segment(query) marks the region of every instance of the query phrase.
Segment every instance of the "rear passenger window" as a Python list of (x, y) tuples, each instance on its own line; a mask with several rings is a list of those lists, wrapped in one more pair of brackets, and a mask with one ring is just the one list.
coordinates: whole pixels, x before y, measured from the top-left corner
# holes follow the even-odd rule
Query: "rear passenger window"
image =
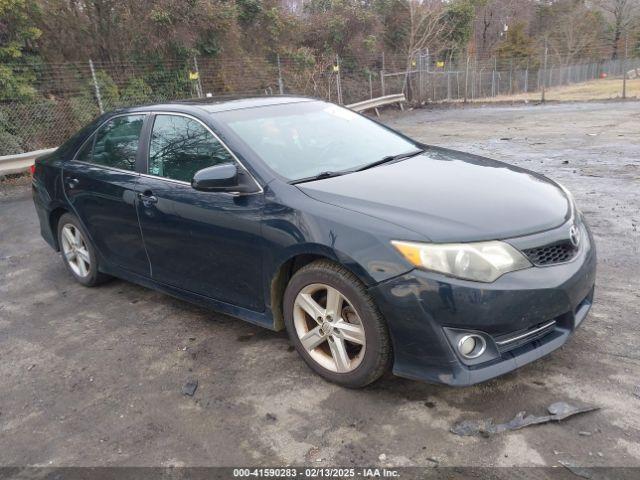
[(207, 167), (223, 163), (229, 163), (234, 161), (230, 153), (201, 123), (188, 117), (173, 115), (156, 115), (152, 131), (149, 155), (149, 173), (161, 177), (190, 182), (197, 171)]
[(78, 153), (77, 160), (84, 161), (100, 165), (127, 170), (135, 171), (135, 164), (140, 135), (145, 115), (128, 115), (114, 118), (101, 127), (97, 132), (93, 141), (89, 140)]

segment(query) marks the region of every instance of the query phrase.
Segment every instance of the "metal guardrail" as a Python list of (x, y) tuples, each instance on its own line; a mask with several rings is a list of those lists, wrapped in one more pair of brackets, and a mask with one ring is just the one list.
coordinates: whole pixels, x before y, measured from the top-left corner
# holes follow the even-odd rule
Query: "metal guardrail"
[(379, 116), (378, 108), (384, 106), (397, 103), (399, 104), (401, 109), (403, 110), (403, 103), (406, 102), (406, 98), (404, 94), (393, 94), (367, 100), (347, 105), (346, 107), (358, 112), (374, 109), (377, 115)]
[(27, 170), (33, 164), (36, 157), (50, 153), (56, 150), (56, 148), (46, 149), (38, 150), (21, 154), (4, 156), (0, 156), (0, 175), (6, 175), (10, 174), (21, 173)]

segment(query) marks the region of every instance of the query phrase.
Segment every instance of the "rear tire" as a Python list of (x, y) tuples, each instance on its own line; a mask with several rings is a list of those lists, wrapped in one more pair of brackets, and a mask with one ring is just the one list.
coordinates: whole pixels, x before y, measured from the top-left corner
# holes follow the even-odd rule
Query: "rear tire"
[(360, 388), (377, 380), (389, 367), (392, 354), (386, 323), (365, 287), (358, 278), (345, 268), (328, 260), (319, 260), (306, 265), (293, 275), (285, 291), (283, 303), (285, 325), (292, 343), (307, 365), (325, 379), (349, 388)]
[(88, 287), (92, 287), (103, 283), (111, 278), (111, 277), (99, 271), (99, 266), (98, 259), (95, 248), (89, 239), (88, 235), (80, 223), (76, 216), (69, 213), (65, 213), (60, 217), (57, 227), (58, 243), (65, 267), (78, 282)]

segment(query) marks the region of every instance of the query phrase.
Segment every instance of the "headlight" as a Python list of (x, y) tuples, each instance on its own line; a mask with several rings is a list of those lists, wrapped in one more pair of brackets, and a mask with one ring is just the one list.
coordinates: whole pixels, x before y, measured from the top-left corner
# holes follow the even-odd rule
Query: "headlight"
[(492, 241), (472, 243), (446, 244), (431, 244), (397, 241), (391, 241), (395, 248), (411, 263), (417, 267), (464, 279), (482, 282), (493, 282), (503, 274), (533, 266), (518, 250), (508, 244), (500, 241)]

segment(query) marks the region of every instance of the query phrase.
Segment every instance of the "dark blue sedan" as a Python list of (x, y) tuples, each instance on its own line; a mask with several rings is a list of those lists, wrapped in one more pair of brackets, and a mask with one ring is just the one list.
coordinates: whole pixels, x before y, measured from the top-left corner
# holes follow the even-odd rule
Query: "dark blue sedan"
[(560, 347), (585, 318), (593, 300), (596, 260), (593, 238), (571, 195), (560, 185), (538, 174), (482, 157), (422, 144), (349, 110), (330, 103), (299, 97), (268, 97), (192, 103), (178, 103), (131, 108), (103, 115), (51, 154), (36, 161), (32, 190), (43, 237), (61, 255), (69, 272), (83, 285), (94, 286), (113, 276), (156, 289), (274, 330), (286, 328), (293, 344), (306, 363), (325, 379), (350, 387), (361, 387), (377, 379), (390, 367), (399, 376), (453, 385), (471, 385), (513, 370)]

